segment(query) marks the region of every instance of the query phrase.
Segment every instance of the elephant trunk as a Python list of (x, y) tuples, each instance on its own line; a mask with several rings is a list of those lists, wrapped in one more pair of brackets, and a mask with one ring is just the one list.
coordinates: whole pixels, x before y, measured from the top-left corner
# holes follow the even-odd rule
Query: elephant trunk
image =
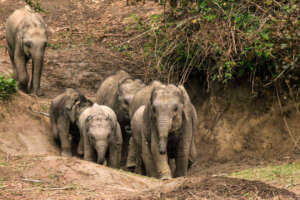
[(43, 55), (39, 54), (38, 54), (32, 57), (33, 66), (32, 69), (31, 89), (33, 90), (32, 92), (37, 95), (38, 95), (40, 87), (40, 79), (42, 71), (43, 65)]
[(158, 127), (159, 145), (159, 150), (160, 154), (165, 154), (167, 152), (167, 148), (168, 136), (171, 125), (170, 119), (167, 117), (161, 117), (159, 118), (158, 119)]
[(108, 147), (107, 141), (100, 141), (96, 142), (97, 160), (98, 165), (99, 164), (103, 164), (105, 160), (106, 154)]

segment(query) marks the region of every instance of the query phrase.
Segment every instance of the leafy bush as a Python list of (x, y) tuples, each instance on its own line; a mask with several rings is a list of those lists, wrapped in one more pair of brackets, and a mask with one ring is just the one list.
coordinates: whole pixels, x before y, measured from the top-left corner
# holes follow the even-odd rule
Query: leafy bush
[(184, 83), (192, 72), (198, 71), (197, 75), (210, 85), (211, 82), (218, 81), (225, 83), (238, 78), (244, 77), (252, 83), (261, 87), (266, 87), (272, 85), (276, 82), (289, 83), (291, 87), (298, 85), (300, 68), (300, 5), (298, 0), (281, 1), (267, 0), (248, 0), (244, 1), (238, 0), (197, 0), (194, 2), (187, 0), (180, 0), (181, 7), (177, 9), (177, 3), (173, 3), (168, 12), (158, 18), (157, 16), (153, 17), (147, 25), (149, 30), (142, 41), (145, 56), (149, 66), (153, 69), (166, 77), (172, 82), (179, 82)]
[(8, 98), (10, 94), (15, 93), (17, 90), (17, 84), (15, 79), (11, 78), (7, 78), (3, 75), (1, 75), (0, 78), (0, 100), (4, 100)]

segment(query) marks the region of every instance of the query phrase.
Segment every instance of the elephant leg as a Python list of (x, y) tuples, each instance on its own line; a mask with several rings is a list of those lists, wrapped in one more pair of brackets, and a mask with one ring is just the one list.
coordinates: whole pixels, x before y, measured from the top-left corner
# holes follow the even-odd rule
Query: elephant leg
[(179, 142), (178, 143), (177, 153), (175, 159), (176, 164), (175, 177), (183, 176), (187, 175), (188, 165), (189, 157), (191, 148), (192, 138), (192, 126), (189, 124), (183, 128), (183, 133), (181, 138)]
[(81, 157), (84, 153), (83, 141), (83, 137), (81, 134), (80, 138), (77, 150), (77, 152)]
[(198, 154), (197, 155), (197, 151), (194, 139), (192, 139), (190, 153), (189, 158), (189, 162), (188, 166), (189, 168), (196, 162)]
[(122, 153), (121, 160), (121, 166), (125, 166), (126, 164), (126, 162), (128, 154), (129, 138), (130, 138), (126, 131), (126, 130), (123, 125), (122, 130), (122, 134), (123, 142), (122, 147), (122, 151), (121, 155)]
[(58, 130), (61, 147), (61, 155), (63, 156), (72, 157), (71, 142), (69, 138), (69, 122), (63, 117), (59, 117), (57, 121), (58, 121), (57, 128)]
[(14, 76), (16, 76), (17, 75), (15, 62), (14, 59), (14, 54), (9, 44), (8, 47), (8, 51), (10, 59), (12, 64), (13, 72)]
[(117, 124), (116, 133), (115, 131), (115, 136), (114, 140), (110, 142), (109, 147), (109, 153), (108, 166), (110, 166), (116, 168), (120, 168), (121, 160), (122, 146), (123, 140), (121, 130), (119, 124)]
[(119, 168), (120, 166), (121, 155), (122, 149), (122, 145), (110, 145), (109, 148), (109, 156), (107, 165), (114, 168)]
[(176, 164), (174, 159), (168, 158), (168, 163), (170, 167), (172, 174), (174, 174), (176, 169)]
[(89, 143), (88, 138), (88, 137), (84, 131), (83, 135), (84, 151), (84, 157), (83, 155), (84, 160), (91, 161), (95, 161), (96, 154), (91, 144)]
[(24, 54), (18, 51), (20, 50), (16, 50), (14, 56), (14, 60), (16, 67), (16, 76), (19, 83), (19, 88), (23, 91), (27, 93), (28, 93), (28, 83), (29, 79), (26, 67), (26, 62), (25, 55), (22, 55)]
[[(145, 169), (146, 175), (152, 177), (157, 177), (160, 175), (157, 173), (157, 169), (154, 163), (153, 157), (152, 157), (151, 153), (150, 148), (145, 138), (146, 137), (142, 137), (141, 152), (141, 156)], [(142, 173), (142, 163), (139, 163), (139, 166)]]
[(132, 170), (136, 167), (136, 153), (135, 144), (132, 137), (129, 140), (128, 152), (126, 164), (126, 168)]

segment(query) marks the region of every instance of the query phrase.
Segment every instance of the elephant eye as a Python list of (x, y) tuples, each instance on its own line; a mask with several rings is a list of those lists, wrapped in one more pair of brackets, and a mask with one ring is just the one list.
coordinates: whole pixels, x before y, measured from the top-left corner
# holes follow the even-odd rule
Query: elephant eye
[(26, 41), (25, 43), (26, 47), (31, 48), (32, 44), (32, 42), (30, 41)]
[(124, 101), (125, 105), (127, 105), (128, 107), (129, 103), (129, 102), (126, 98)]

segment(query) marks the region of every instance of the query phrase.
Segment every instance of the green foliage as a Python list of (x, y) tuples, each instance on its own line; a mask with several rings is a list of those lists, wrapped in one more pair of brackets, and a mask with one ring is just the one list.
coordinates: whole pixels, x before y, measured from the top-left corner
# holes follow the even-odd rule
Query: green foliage
[(260, 180), (266, 182), (274, 181), (275, 180), (279, 183), (287, 184), (289, 183), (293, 184), (293, 182), (298, 182), (300, 179), (300, 172), (299, 174), (300, 167), (300, 163), (298, 162), (293, 162), (295, 163), (291, 163), (282, 165), (272, 165), (264, 167), (254, 168), (245, 169), (241, 171), (237, 172), (235, 172), (229, 175), (230, 177), (246, 179), (251, 180)]
[(27, 4), (37, 12), (41, 12), (48, 13), (45, 9), (41, 8), (39, 0), (25, 0), (26, 5)]
[(17, 84), (15, 79), (11, 78), (6, 78), (3, 73), (3, 75), (0, 76), (0, 100), (4, 100), (8, 98), (10, 94), (15, 93), (17, 90)]
[(170, 8), (170, 11), (161, 16), (157, 15), (151, 16), (147, 25), (143, 25), (143, 31), (148, 30), (148, 34), (145, 35), (143, 45), (143, 54), (148, 62), (148, 66), (153, 66), (153, 69), (168, 76), (173, 73), (172, 82), (185, 82), (191, 72), (197, 69), (201, 76), (207, 81), (219, 81), (223, 83), (227, 83), (232, 80), (246, 76), (256, 77), (260, 86), (277, 81), (290, 81), (297, 83), (300, 70), (300, 30), (299, 21), (300, 7), (299, 1), (279, 1), (266, 0), (262, 1), (258, 0), (239, 1), (231, 0), (198, 0), (194, 3), (186, 0), (180, 0), (180, 8)]

